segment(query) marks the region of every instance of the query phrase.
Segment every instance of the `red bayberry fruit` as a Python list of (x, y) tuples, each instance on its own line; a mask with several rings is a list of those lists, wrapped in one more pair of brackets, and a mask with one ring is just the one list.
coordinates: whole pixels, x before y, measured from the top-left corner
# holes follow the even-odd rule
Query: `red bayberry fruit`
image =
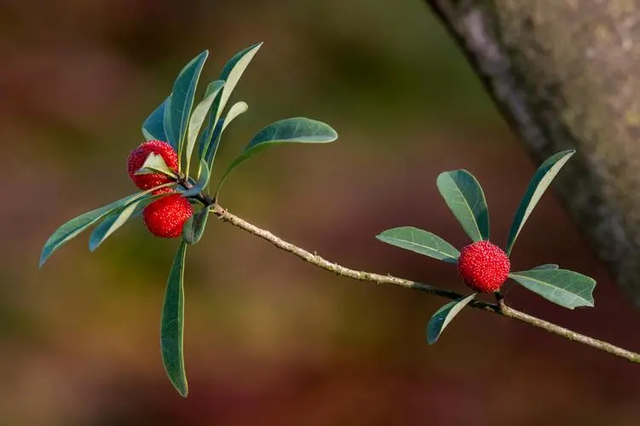
[(128, 174), (136, 186), (141, 189), (149, 189), (155, 186), (171, 182), (169, 177), (160, 173), (134, 175), (142, 166), (150, 153), (161, 155), (168, 167), (176, 173), (178, 166), (178, 157), (176, 152), (171, 145), (165, 142), (157, 140), (152, 140), (143, 143), (131, 152), (128, 158), (127, 164)]
[(510, 262), (508, 257), (504, 251), (497, 246), (488, 241), (479, 241), (471, 244), (463, 248), (458, 259), (458, 271), (460, 276), (469, 287), (476, 291), (485, 293), (494, 292), (498, 290), (506, 280), (510, 271)]
[(188, 200), (179, 194), (172, 194), (159, 199), (150, 204), (144, 209), (143, 214), (144, 221), (148, 229), (153, 235), (163, 238), (174, 238), (181, 235), (184, 224), (193, 214), (193, 210), (191, 205)]

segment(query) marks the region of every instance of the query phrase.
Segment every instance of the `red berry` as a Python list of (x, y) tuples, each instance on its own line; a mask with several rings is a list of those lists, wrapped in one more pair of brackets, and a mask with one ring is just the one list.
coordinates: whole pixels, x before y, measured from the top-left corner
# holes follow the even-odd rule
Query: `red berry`
[(508, 257), (504, 251), (497, 246), (488, 241), (480, 241), (469, 245), (463, 248), (458, 259), (458, 271), (460, 276), (469, 287), (476, 291), (485, 293), (494, 292), (498, 290), (506, 280), (510, 271), (510, 262)]
[(178, 165), (178, 157), (176, 152), (171, 145), (165, 142), (157, 140), (152, 140), (143, 143), (131, 152), (128, 158), (127, 164), (128, 174), (136, 186), (141, 189), (149, 189), (162, 184), (172, 182), (169, 177), (160, 173), (136, 175), (135, 174), (142, 166), (150, 153), (161, 155), (168, 167), (174, 171), (177, 171)]
[(163, 238), (174, 238), (180, 236), (185, 222), (192, 216), (193, 212), (192, 206), (186, 198), (179, 194), (173, 194), (161, 198), (148, 205), (143, 212), (144, 221), (148, 229), (153, 235)]

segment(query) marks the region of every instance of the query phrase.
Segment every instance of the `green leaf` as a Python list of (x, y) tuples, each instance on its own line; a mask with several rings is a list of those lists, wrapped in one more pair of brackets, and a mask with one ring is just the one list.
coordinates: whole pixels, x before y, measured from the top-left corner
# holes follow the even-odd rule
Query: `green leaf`
[(89, 248), (91, 252), (95, 251), (105, 240), (128, 221), (133, 218), (147, 206), (158, 199), (169, 194), (167, 193), (157, 195), (153, 195), (146, 193), (140, 198), (132, 200), (121, 207), (112, 211), (104, 219), (91, 233), (89, 244)]
[(58, 228), (50, 237), (44, 245), (40, 259), (39, 267), (41, 267), (52, 254), (64, 244), (100, 220), (112, 211), (119, 208), (135, 198), (140, 196), (140, 192), (123, 198), (110, 204), (83, 214), (67, 222)]
[(163, 118), (163, 125), (166, 139), (165, 142), (169, 143), (177, 153), (178, 147), (178, 141), (175, 139), (172, 125), (171, 104), (171, 94), (165, 101), (165, 106)]
[(194, 196), (198, 194), (208, 185), (210, 177), (210, 170), (207, 164), (204, 160), (201, 160), (200, 165), (200, 176), (196, 184), (191, 188), (183, 192), (183, 197), (190, 197)]
[(225, 81), (225, 86), (220, 94), (216, 99), (209, 118), (209, 123), (200, 144), (200, 158), (207, 158), (210, 168), (221, 136), (220, 118), (223, 112), (227, 102), (245, 70), (263, 43), (258, 43), (247, 48), (234, 55), (227, 63), (223, 69), (219, 78)]
[(570, 270), (558, 269), (535, 269), (526, 271), (509, 273), (509, 277), (528, 289), (540, 295), (546, 299), (561, 306), (571, 309), (582, 306), (594, 307), (594, 301), (592, 293), (596, 285), (596, 281), (589, 277)]
[(566, 150), (558, 153), (548, 158), (537, 170), (532, 178), (517, 210), (511, 226), (506, 249), (506, 253), (509, 255), (518, 236), (522, 228), (538, 202), (557, 174), (575, 152), (575, 150)]
[(440, 308), (431, 318), (427, 326), (426, 335), (427, 333), (427, 340), (430, 345), (434, 344), (451, 321), (465, 306), (475, 298), (476, 293), (475, 293), (461, 299), (449, 302)]
[(224, 85), (224, 81), (216, 80), (208, 86), (203, 100), (197, 105), (192, 114), (190, 120), (188, 130), (186, 150), (186, 166), (185, 171), (188, 175), (192, 153), (198, 138), (200, 131), (205, 120), (211, 109), (214, 100)]
[(224, 120), (222, 127), (222, 133), (232, 121), (240, 115), (244, 113), (248, 110), (248, 105), (245, 101), (240, 101), (232, 105), (229, 110)]
[(327, 143), (335, 141), (337, 137), (336, 131), (328, 125), (322, 122), (302, 117), (296, 117), (278, 121), (268, 126), (259, 132), (249, 143), (240, 156), (235, 159), (224, 174), (219, 183), (215, 194), (218, 193), (222, 185), (230, 173), (241, 164), (255, 154), (267, 148), (278, 144), (289, 143)]
[(222, 134), (229, 124), (240, 115), (248, 110), (248, 106), (245, 102), (241, 101), (236, 103), (232, 106), (224, 119), (220, 119), (214, 131), (212, 138), (212, 142), (205, 157), (210, 168), (212, 168), (213, 163), (221, 140)]
[(228, 100), (245, 70), (263, 43), (262, 42), (253, 45), (239, 52), (230, 59), (225, 66), (222, 71), (219, 79), (225, 81), (226, 83), (220, 98), (218, 106), (219, 112), (223, 111)]
[(555, 264), (544, 264), (533, 268), (530, 270), (548, 270), (559, 269), (559, 265)]
[(152, 174), (156, 173), (160, 173), (166, 175), (175, 179), (177, 179), (177, 176), (173, 170), (169, 168), (164, 159), (161, 155), (151, 152), (146, 158), (143, 164), (135, 173), (135, 175)]
[(412, 227), (399, 227), (384, 231), (376, 237), (378, 239), (386, 243), (440, 260), (450, 263), (456, 263), (460, 254), (458, 250), (442, 238), (432, 233)]
[(186, 397), (188, 393), (188, 385), (185, 370), (183, 352), (184, 306), (184, 269), (187, 244), (182, 242), (176, 255), (169, 276), (162, 310), (161, 329), (161, 347), (163, 363), (166, 373), (174, 387), (182, 397)]
[(199, 212), (193, 216), (188, 219), (183, 228), (183, 240), (189, 244), (196, 244), (201, 238), (204, 232), (209, 214), (209, 208), (204, 208)]
[(209, 52), (205, 50), (186, 65), (179, 74), (174, 84), (170, 102), (167, 106), (169, 111), (169, 129), (165, 123), (165, 129), (171, 145), (175, 147), (178, 154), (179, 161), (181, 161), (184, 150), (184, 143), (191, 112), (194, 101), (197, 84), (203, 67)]
[(474, 176), (465, 170), (457, 170), (441, 173), (437, 179), (437, 185), (440, 192), (446, 203), (469, 237), (475, 242), (489, 239), (490, 230), (489, 215), (485, 197), (482, 188)]
[(157, 140), (166, 141), (167, 138), (164, 127), (164, 119), (165, 109), (168, 99), (167, 97), (163, 103), (158, 106), (144, 122), (142, 128), (142, 132), (144, 136), (146, 141), (153, 140)]

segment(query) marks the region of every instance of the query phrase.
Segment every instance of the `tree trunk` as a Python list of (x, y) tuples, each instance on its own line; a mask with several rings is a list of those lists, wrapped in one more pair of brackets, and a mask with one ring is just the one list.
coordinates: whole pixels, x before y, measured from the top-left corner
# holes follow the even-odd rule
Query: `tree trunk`
[(640, 153), (640, 88), (640, 0), (425, 0), (459, 44), (504, 116), (538, 162), (560, 150), (576, 148), (577, 152), (557, 178), (554, 187), (571, 216), (590, 241), (601, 259), (607, 263), (619, 284), (640, 306)]

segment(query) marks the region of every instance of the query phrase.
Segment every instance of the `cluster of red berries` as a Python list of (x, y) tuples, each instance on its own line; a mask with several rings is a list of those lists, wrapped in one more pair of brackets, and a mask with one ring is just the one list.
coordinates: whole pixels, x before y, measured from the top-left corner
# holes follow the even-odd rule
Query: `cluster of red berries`
[[(154, 236), (165, 238), (174, 238), (181, 235), (184, 224), (193, 214), (193, 210), (190, 201), (177, 192), (163, 197), (149, 204), (143, 211), (143, 217), (147, 228)], [(169, 168), (177, 173), (178, 165), (178, 155), (171, 145), (165, 142), (157, 140), (151, 140), (143, 143), (130, 153), (127, 163), (128, 174), (136, 186), (141, 189), (146, 190), (172, 181), (170, 177), (160, 173), (146, 174), (135, 174), (143, 165), (148, 156), (152, 153), (161, 156)], [(171, 188), (162, 188), (152, 192), (155, 195), (172, 192)]]

